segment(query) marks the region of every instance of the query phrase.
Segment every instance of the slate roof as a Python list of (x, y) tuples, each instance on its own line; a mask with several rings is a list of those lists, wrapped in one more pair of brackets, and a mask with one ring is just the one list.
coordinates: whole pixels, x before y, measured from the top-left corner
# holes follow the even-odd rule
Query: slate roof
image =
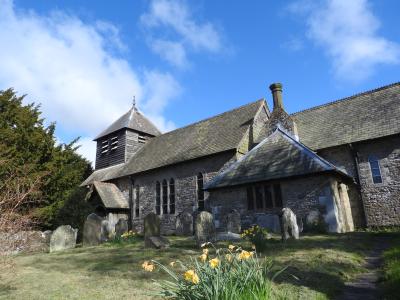
[(127, 163), (104, 169), (94, 171), (91, 176), (84, 181), (81, 185), (87, 185), (94, 181), (102, 181), (142, 172), (161, 167), (226, 151), (236, 149), (248, 128), (248, 126), (255, 116), (258, 111), (265, 103), (264, 99), (259, 100), (218, 115), (155, 137), (149, 140)]
[(141, 132), (151, 134), (149, 135), (157, 136), (162, 133), (157, 129), (155, 125), (144, 116), (133, 106), (130, 110), (113, 123), (106, 129), (97, 136), (94, 140), (95, 141), (102, 137), (121, 129), (127, 128)]
[(115, 184), (95, 181), (96, 182), (93, 182), (94, 187), (101, 199), (103, 203), (106, 208), (129, 208), (129, 205), (127, 200)]
[(316, 154), (308, 148), (296, 140), (279, 127), (270, 136), (266, 138), (258, 145), (224, 171), (212, 179), (205, 187), (205, 189), (213, 189), (250, 183), (266, 181), (324, 172), (336, 172), (342, 175), (349, 176)]
[(299, 112), (291, 115), (297, 124), (300, 141), (309, 147), (314, 150), (350, 143), (373, 139), (381, 137), (400, 133), (400, 82), (393, 84), (359, 94)]

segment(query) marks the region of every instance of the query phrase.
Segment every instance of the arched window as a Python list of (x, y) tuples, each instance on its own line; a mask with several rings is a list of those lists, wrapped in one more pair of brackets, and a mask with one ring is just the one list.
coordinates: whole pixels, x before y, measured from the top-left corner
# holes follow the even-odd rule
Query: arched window
[(380, 170), (379, 161), (377, 157), (373, 156), (369, 156), (368, 160), (370, 165), (373, 182), (374, 183), (382, 183), (381, 171)]
[(170, 214), (174, 214), (175, 212), (175, 185), (174, 180), (175, 179), (171, 178), (169, 184), (169, 212)]
[(135, 189), (135, 217), (138, 218), (139, 216), (139, 195), (140, 193), (139, 186), (136, 186)]
[(160, 184), (157, 180), (156, 185), (156, 206), (155, 204), (156, 214), (159, 215), (160, 215), (161, 211), (160, 209), (161, 197), (160, 199), (161, 189)]
[(168, 188), (167, 181), (164, 179), (162, 183), (162, 208), (163, 214), (168, 214)]
[(204, 181), (203, 174), (201, 173), (200, 172), (197, 176), (197, 191), (198, 209), (199, 211), (203, 211), (205, 206), (204, 203), (204, 189), (203, 191)]

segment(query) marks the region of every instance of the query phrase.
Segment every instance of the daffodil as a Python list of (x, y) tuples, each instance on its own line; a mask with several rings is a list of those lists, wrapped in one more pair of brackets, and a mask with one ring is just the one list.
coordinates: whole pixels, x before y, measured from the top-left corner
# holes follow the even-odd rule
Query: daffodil
[(168, 264), (172, 267), (174, 267), (174, 266), (176, 262), (174, 261), (173, 261)]
[(196, 274), (194, 270), (189, 270), (184, 273), (184, 279), (187, 281), (191, 282), (195, 284), (198, 284), (199, 282), (199, 278), (197, 274)]
[(209, 263), (212, 269), (213, 267), (213, 269), (216, 268), (219, 264), (220, 262), (218, 258), (213, 258), (215, 259), (211, 259), (209, 262)]
[(152, 262), (146, 261), (142, 264), (142, 267), (145, 271), (152, 272), (155, 268), (154, 264), (150, 263)]
[(230, 245), (229, 244), (228, 249), (232, 251), (234, 250), (236, 246), (232, 245)]
[(252, 253), (248, 251), (242, 250), (242, 252), (238, 255), (238, 259), (241, 260), (246, 260), (253, 256), (253, 254)]
[(207, 255), (203, 253), (203, 254), (199, 256), (200, 260), (203, 262), (205, 262), (207, 259)]
[(207, 249), (203, 249), (203, 254), (208, 255), (209, 251), (209, 249), (205, 248)]
[(231, 262), (233, 260), (233, 256), (231, 254), (227, 254), (226, 253), (225, 258), (228, 262)]

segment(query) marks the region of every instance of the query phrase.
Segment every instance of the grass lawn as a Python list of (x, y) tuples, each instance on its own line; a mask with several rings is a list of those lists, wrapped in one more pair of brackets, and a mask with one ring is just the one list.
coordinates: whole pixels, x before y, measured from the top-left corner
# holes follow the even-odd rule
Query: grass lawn
[[(166, 278), (164, 273), (159, 272), (147, 273), (141, 269), (141, 263), (145, 260), (156, 259), (166, 264), (177, 259), (186, 260), (191, 256), (198, 256), (202, 250), (197, 249), (193, 240), (187, 238), (171, 237), (171, 248), (164, 250), (152, 250), (143, 248), (143, 242), (127, 245), (115, 245), (107, 244), (96, 247), (78, 248), (63, 252), (48, 254), (20, 255), (16, 257), (15, 271), (0, 283), (0, 299), (155, 299), (150, 294), (155, 288), (152, 279)], [(329, 299), (340, 293), (345, 281), (349, 280), (362, 271), (363, 254), (371, 248), (377, 240), (374, 233), (353, 233), (352, 234), (303, 236), (299, 241), (290, 241), (283, 244), (278, 238), (270, 240), (269, 246), (264, 255), (274, 260), (276, 269), (289, 266), (274, 282), (274, 292), (276, 298), (297, 299)], [(243, 247), (250, 247), (245, 242)]]
[(393, 239), (393, 243), (395, 246), (391, 248), (384, 252), (384, 275), (382, 284), (384, 291), (385, 297), (388, 299), (400, 299), (400, 238), (398, 235), (397, 238)]

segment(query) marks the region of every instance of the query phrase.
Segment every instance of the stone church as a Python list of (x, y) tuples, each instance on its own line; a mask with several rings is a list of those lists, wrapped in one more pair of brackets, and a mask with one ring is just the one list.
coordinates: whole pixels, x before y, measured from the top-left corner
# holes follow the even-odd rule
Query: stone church
[(282, 84), (276, 83), (270, 86), (273, 102), (272, 112), (264, 98), (184, 127), (163, 134), (134, 106), (95, 138), (97, 145), (95, 172), (81, 184), (90, 188), (90, 199), (112, 224), (122, 217), (127, 218), (132, 229), (142, 231), (143, 218), (152, 211), (160, 216), (162, 234), (175, 234), (177, 219), (183, 213), (195, 216), (199, 211), (206, 210), (212, 213), (217, 231), (227, 230), (227, 215), (233, 212), (240, 214), (242, 227), (259, 224), (272, 230), (276, 229), (276, 217), (285, 206), (291, 208), (299, 220), (305, 220), (312, 214), (318, 214), (330, 232), (348, 232), (358, 228), (400, 225), (400, 83), (396, 83), (291, 114), (286, 113), (282, 96)]

